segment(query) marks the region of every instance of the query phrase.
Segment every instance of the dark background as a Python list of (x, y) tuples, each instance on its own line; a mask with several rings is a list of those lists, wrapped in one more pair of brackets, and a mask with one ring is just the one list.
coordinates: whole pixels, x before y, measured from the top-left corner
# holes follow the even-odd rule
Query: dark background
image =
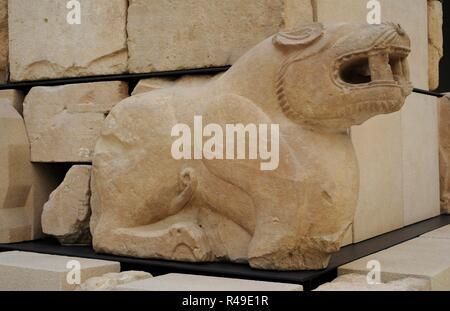
[(440, 85), (438, 89), (439, 92), (450, 92), (450, 1), (446, 0), (441, 2), (443, 3), (443, 9), (444, 17), (443, 15), (444, 27), (444, 56), (440, 63)]

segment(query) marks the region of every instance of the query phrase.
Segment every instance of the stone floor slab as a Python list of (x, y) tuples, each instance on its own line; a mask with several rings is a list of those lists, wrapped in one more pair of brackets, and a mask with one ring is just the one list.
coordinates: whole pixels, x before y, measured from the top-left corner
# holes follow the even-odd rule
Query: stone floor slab
[(302, 285), (282, 283), (268, 282), (228, 278), (203, 276), (199, 275), (179, 274), (167, 274), (165, 275), (121, 285), (113, 289), (116, 291), (302, 291)]
[(368, 274), (372, 269), (367, 268), (370, 261), (374, 260), (379, 262), (381, 277), (381, 282), (388, 282), (410, 277), (426, 279), (430, 281), (431, 285), (431, 290), (450, 290), (450, 244), (448, 240), (420, 237), (373, 254), (350, 263), (343, 266), (338, 269), (338, 275), (353, 273)]
[[(42, 254), (27, 252), (12, 251), (0, 253), (0, 291), (43, 291), (47, 290), (52, 291), (64, 291), (73, 290), (81, 283), (90, 278), (97, 276), (101, 276), (107, 273), (120, 271), (120, 263), (111, 261), (98, 260), (81, 258)], [(76, 270), (79, 266), (79, 281)]]

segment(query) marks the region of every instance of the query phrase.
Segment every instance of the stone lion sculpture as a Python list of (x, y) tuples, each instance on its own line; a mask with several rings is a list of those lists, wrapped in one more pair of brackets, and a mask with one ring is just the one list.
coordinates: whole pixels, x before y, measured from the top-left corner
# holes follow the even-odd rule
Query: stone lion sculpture
[[(390, 113), (399, 110), (412, 89), (409, 79), (407, 57), (410, 51), (410, 40), (399, 25), (389, 23), (378, 25), (312, 23), (291, 31), (283, 31), (267, 39), (242, 56), (224, 75), (201, 86), (187, 87), (171, 87), (130, 97), (116, 106), (107, 118), (95, 151), (93, 162), (91, 231), (95, 251), (136, 257), (198, 262), (219, 261), (248, 262), (253, 268), (287, 270), (326, 268), (332, 253), (338, 251), (344, 234), (352, 222), (357, 201), (359, 177), (357, 164), (348, 128), (362, 123), (375, 115)], [(259, 161), (248, 159), (174, 159), (171, 152), (174, 139), (171, 135), (174, 125), (181, 123), (192, 127), (195, 116), (202, 116), (204, 123), (227, 124), (279, 124), (279, 164), (275, 170), (261, 170)]]

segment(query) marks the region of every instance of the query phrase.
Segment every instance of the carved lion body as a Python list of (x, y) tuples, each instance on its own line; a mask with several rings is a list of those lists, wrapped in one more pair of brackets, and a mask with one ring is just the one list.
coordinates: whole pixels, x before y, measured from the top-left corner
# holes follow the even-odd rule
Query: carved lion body
[[(409, 49), (409, 40), (398, 25), (386, 24), (375, 26), (346, 24), (332, 25), (310, 24), (291, 32), (282, 32), (266, 40), (246, 54), (225, 75), (202, 86), (187, 88), (174, 87), (130, 97), (115, 107), (106, 120), (101, 137), (96, 146), (93, 165), (91, 229), (95, 251), (147, 258), (158, 258), (187, 261), (222, 261), (249, 262), (252, 267), (267, 269), (318, 269), (326, 267), (331, 253), (338, 250), (344, 234), (352, 222), (358, 194), (358, 168), (352, 144), (347, 129), (375, 115), (399, 110), (410, 91), (406, 60)], [(174, 160), (171, 153), (172, 142), (171, 131), (175, 124), (184, 123), (193, 128), (193, 116), (202, 116), (205, 123), (228, 124), (280, 124), (279, 167), (272, 171), (261, 171), (258, 160)]]

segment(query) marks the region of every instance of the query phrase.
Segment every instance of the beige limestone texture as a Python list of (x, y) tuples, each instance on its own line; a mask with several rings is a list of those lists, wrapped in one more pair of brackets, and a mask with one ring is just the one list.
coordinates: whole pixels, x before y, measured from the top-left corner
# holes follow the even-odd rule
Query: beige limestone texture
[(74, 165), (68, 171), (63, 181), (50, 195), (49, 201), (44, 206), (42, 216), (42, 224), (43, 232), (49, 235), (55, 236), (62, 244), (91, 244), (91, 236), (89, 228), (89, 222), (91, 213), (90, 204), (90, 185), (91, 165)]
[(127, 0), (80, 0), (81, 14), (81, 24), (69, 24), (66, 19), (71, 10), (66, 7), (68, 1), (50, 0), (31, 1), (27, 0), (15, 0), (9, 2), (9, 28), (10, 72), (12, 81), (32, 80), (122, 73), (127, 71), (126, 19), (127, 5)]
[(331, 282), (319, 286), (315, 291), (428, 291), (430, 288), (430, 282), (426, 280), (417, 278), (406, 278), (388, 282), (386, 283), (368, 283), (366, 275), (356, 274), (345, 274), (340, 276)]
[(402, 111), (403, 170), (404, 218), (404, 226), (409, 225), (427, 219), (431, 218), (440, 214), (439, 185), (439, 142), (437, 108), (437, 100), (435, 97), (418, 94), (412, 94), (407, 100)]
[(257, 292), (270, 291), (302, 291), (303, 289), (301, 285), (285, 283), (268, 282), (228, 278), (204, 276), (200, 275), (180, 274), (173, 273), (146, 279), (129, 283), (115, 287), (112, 291), (222, 291), (226, 292), (235, 291), (253, 291)]
[(0, 0), (0, 83), (5, 83), (8, 79), (8, 0)]
[(114, 289), (115, 287), (133, 282), (147, 279), (152, 278), (152, 275), (149, 273), (141, 271), (126, 271), (119, 273), (108, 273), (104, 275), (91, 278), (87, 280), (77, 288), (77, 290), (84, 291), (108, 291)]
[(77, 281), (74, 272), (75, 263), (70, 261), (75, 261), (79, 263), (80, 279), (81, 283), (90, 278), (103, 275), (110, 272), (120, 272), (120, 263), (111, 261), (98, 260), (82, 258), (51, 255), (26, 252), (12, 251), (0, 253), (0, 290), (5, 291), (70, 291), (76, 289), (77, 284), (70, 284)]
[(426, 291), (430, 290), (430, 282), (426, 280), (417, 278), (406, 278), (388, 282), (386, 283), (379, 283), (369, 284), (366, 275), (356, 274), (344, 274), (333, 280), (332, 282), (326, 283), (318, 287), (315, 291)]
[[(438, 202), (437, 192), (438, 188), (437, 165), (436, 127), (437, 121), (436, 106), (424, 97), (415, 95), (408, 98), (401, 112), (385, 116), (378, 116), (362, 125), (352, 128), (352, 138), (355, 148), (361, 173), (359, 199), (354, 224), (354, 241), (358, 242), (401, 227), (409, 223), (429, 218), (436, 214)], [(427, 19), (427, 3), (423, 0), (380, 0), (383, 21), (399, 23), (411, 38), (411, 53), (409, 57), (411, 81), (415, 87), (426, 89), (428, 85), (428, 44)], [(316, 0), (318, 22), (366, 22), (367, 12), (367, 1), (355, 0), (340, 0), (337, 6), (335, 0)]]
[(421, 237), (426, 238), (431, 238), (446, 239), (450, 239), (450, 225), (447, 225), (435, 230), (434, 230), (422, 235)]
[(16, 101), (20, 95), (15, 93), (0, 91), (0, 177), (0, 222), (0, 243), (12, 243), (35, 239), (42, 236), (40, 217), (43, 205), (48, 198), (49, 193), (56, 187), (58, 179), (52, 169), (31, 164), (30, 159), (30, 148), (23, 119), (14, 107), (19, 106)]
[(369, 270), (367, 267), (368, 262), (372, 260), (378, 261), (380, 265), (381, 277), (381, 282), (388, 282), (410, 277), (424, 279), (430, 282), (430, 290), (450, 290), (450, 242), (446, 239), (441, 239), (421, 237), (405, 242), (390, 248), (373, 254), (340, 267), (338, 270), (338, 275), (353, 273), (368, 275)]
[(0, 104), (4, 104), (3, 103), (7, 104), (12, 105), (17, 112), (21, 115), (22, 115), (23, 111), (23, 104), (24, 96), (22, 92), (17, 90), (9, 89), (5, 90), (0, 90)]
[[(374, 116), (398, 111), (411, 91), (406, 58), (409, 52), (409, 38), (398, 25), (328, 24), (313, 23), (271, 36), (244, 55), (221, 77), (201, 86), (189, 87), (170, 87), (130, 97), (114, 107), (105, 121), (101, 137), (96, 144), (93, 161), (91, 229), (94, 249), (99, 252), (147, 258), (160, 258), (185, 261), (223, 261), (248, 262), (254, 268), (287, 270), (320, 269), (327, 266), (331, 254), (339, 249), (345, 234), (352, 224), (358, 189), (358, 168), (348, 128), (364, 122)], [(223, 128), (228, 124), (278, 124), (280, 132), (279, 151), (279, 165), (272, 170), (262, 170), (258, 160), (206, 160), (174, 159), (170, 150), (175, 139), (171, 134), (175, 124), (183, 123), (193, 130), (194, 116), (202, 116), (204, 125), (214, 123)], [(224, 150), (222, 141), (217, 143), (217, 150)]]
[(441, 1), (435, 0), (428, 0), (428, 36), (429, 70), (429, 88), (432, 90), (437, 89), (439, 85), (439, 64), (440, 60), (443, 56), (443, 16), (442, 5)]
[(441, 212), (445, 214), (450, 214), (450, 98), (448, 94), (440, 99), (438, 104), (439, 114), (439, 161), (440, 183), (440, 202)]
[(207, 67), (228, 65), (233, 63), (249, 49), (262, 40), (285, 27), (289, 28), (301, 22), (311, 22), (313, 18), (313, 12), (310, 0), (266, 0), (252, 1), (230, 0), (226, 1), (218, 0), (175, 0), (171, 1), (159, 0), (130, 0), (128, 11), (128, 21), (127, 25), (129, 56), (129, 71), (133, 73)]
[(128, 96), (127, 83), (114, 81), (112, 82), (102, 82), (67, 85), (52, 87), (33, 87), (25, 99), (24, 106), (24, 117), (31, 148), (31, 161), (36, 162), (90, 162), (95, 144), (106, 116), (115, 104)]
[(351, 225), (347, 230), (347, 231), (344, 235), (342, 242), (342, 247), (345, 246), (349, 245), (353, 243), (353, 225)]
[(176, 86), (185, 87), (199, 86), (208, 82), (221, 76), (221, 74), (214, 75), (187, 75), (180, 78), (167, 78), (161, 77), (151, 78), (140, 80), (134, 89), (132, 93), (133, 96), (136, 95), (164, 88)]

